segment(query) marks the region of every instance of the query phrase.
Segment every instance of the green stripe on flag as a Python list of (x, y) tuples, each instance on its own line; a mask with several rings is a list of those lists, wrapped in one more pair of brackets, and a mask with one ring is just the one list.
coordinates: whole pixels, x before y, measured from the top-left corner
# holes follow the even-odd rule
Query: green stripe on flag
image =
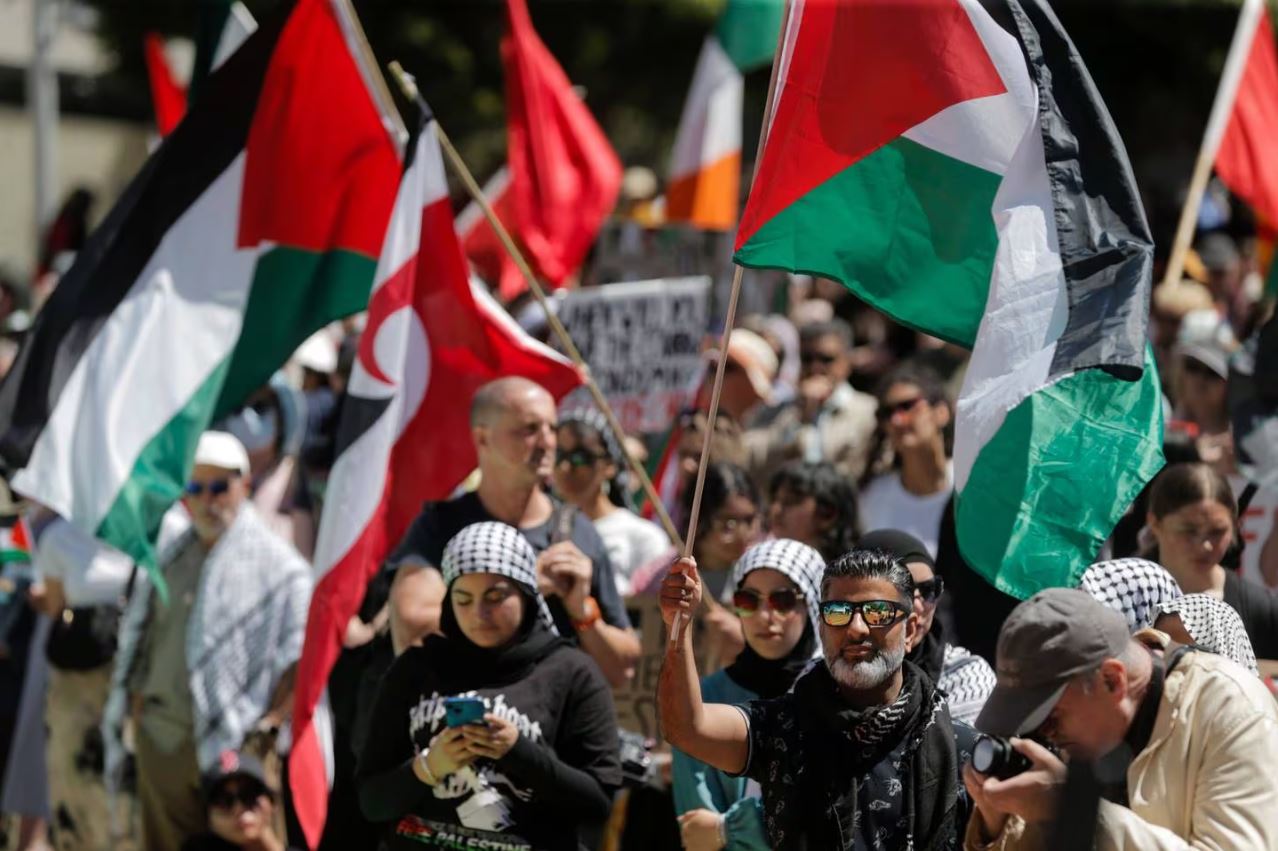
[(356, 313), (366, 307), (377, 264), (376, 260), (355, 252), (340, 250), (318, 253), (287, 247), (276, 247), (258, 260), (240, 335), (232, 356), (226, 382), (214, 413), (215, 420), (236, 410), (250, 394), (260, 388), (310, 334), (333, 320)]
[(962, 555), (972, 565), (994, 565), (997, 574), (980, 571), (1002, 591), (1022, 599), (1047, 586), (1074, 587), (1099, 548), (1148, 480), (1162, 467), (1162, 401), (1158, 375), (1151, 353), (1147, 351), (1144, 375), (1139, 382), (1123, 382), (1098, 369), (1082, 370), (1038, 391), (1008, 413), (1002, 427), (980, 451), (967, 482), (956, 501), (956, 529)]
[[(180, 497), (189, 474), (200, 434), (213, 422), (238, 408), (250, 394), (259, 389), (309, 335), (329, 322), (365, 308), (376, 267), (376, 261), (345, 249), (319, 253), (278, 246), (258, 259), (239, 337), (231, 353), (209, 374), (185, 406), (146, 444), (98, 529), (99, 536), (147, 567), (163, 598), (168, 594), (162, 578), (157, 572), (154, 545), (165, 512)], [(183, 342), (174, 340), (175, 349)]]
[(771, 63), (776, 49), (781, 24), (784, 5), (783, 0), (729, 0), (716, 25), (715, 35), (726, 53), (739, 70), (746, 72)]
[(97, 536), (124, 552), (146, 568), (162, 599), (167, 601), (167, 586), (158, 570), (154, 546), (165, 512), (181, 496), (192, 462), (199, 437), (212, 419), (213, 408), (224, 381), (229, 360), (223, 360), (209, 375), (178, 414), (174, 417), (146, 444), (98, 529)]
[(762, 226), (735, 254), (736, 262), (747, 267), (789, 269), (841, 281), (860, 297), (905, 324), (971, 349), (984, 311), (999, 238), (990, 212), (1002, 178), (901, 137), (882, 147), (809, 192)]

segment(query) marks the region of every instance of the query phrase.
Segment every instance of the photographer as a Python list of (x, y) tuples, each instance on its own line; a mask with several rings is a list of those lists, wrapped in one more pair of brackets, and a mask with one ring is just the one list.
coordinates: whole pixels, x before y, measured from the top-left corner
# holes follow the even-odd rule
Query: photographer
[[(1105, 788), (1097, 809), (1096, 847), (1100, 849), (1278, 849), (1278, 791), (1270, 777), (1278, 758), (1278, 707), (1256, 676), (1222, 656), (1173, 644), (1164, 635), (1149, 630), (1130, 638), (1124, 617), (1078, 589), (1045, 590), (1017, 606), (1002, 627), (997, 648), (997, 685), (978, 719), (977, 728), (992, 736), (1026, 736), (1034, 734), (1067, 754), (1072, 763), (1095, 767), (1096, 776), (1126, 779)], [(1037, 741), (1012, 739), (1012, 747), (1031, 762), (1027, 770), (1003, 780), (964, 768), (964, 781), (977, 807), (965, 838), (967, 849), (1045, 848), (1052, 822), (1062, 805), (1067, 765)]]

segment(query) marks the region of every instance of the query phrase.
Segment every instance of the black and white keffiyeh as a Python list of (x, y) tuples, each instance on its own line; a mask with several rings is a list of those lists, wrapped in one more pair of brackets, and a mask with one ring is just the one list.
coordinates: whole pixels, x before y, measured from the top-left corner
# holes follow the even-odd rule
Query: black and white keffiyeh
[(545, 600), (537, 590), (536, 553), (525, 537), (514, 527), (498, 522), (482, 522), (466, 526), (449, 541), (444, 550), (441, 569), (445, 585), (450, 587), (455, 579), (462, 575), (481, 573), (493, 574), (506, 577), (518, 583), (537, 605), (542, 621), (555, 635), (559, 634)]
[(1124, 558), (1096, 563), (1087, 568), (1080, 581), (1079, 587), (1100, 602), (1124, 615), (1131, 633), (1152, 625), (1161, 603), (1181, 597), (1182, 593), (1176, 581), (1167, 570), (1155, 562), (1136, 558)]
[(986, 660), (979, 656), (972, 654), (964, 648), (947, 644), (944, 649), (944, 663), (937, 686), (945, 693), (952, 719), (973, 725), (997, 681), (996, 674)]
[(1255, 675), (1259, 673), (1252, 644), (1239, 615), (1232, 607), (1223, 601), (1205, 594), (1192, 594), (1162, 603), (1159, 608), (1159, 614), (1175, 614), (1179, 616), (1187, 631), (1199, 648), (1227, 657)]
[(757, 569), (766, 568), (772, 569), (786, 576), (804, 596), (810, 622), (815, 634), (819, 634), (819, 617), (820, 585), (826, 564), (819, 552), (806, 544), (789, 539), (774, 539), (754, 545), (747, 549), (734, 566), (732, 581), (733, 588), (739, 588), (748, 574)]
[(620, 464), (625, 461), (619, 438), (613, 431), (603, 413), (591, 404), (579, 407), (565, 408), (559, 412), (559, 426), (574, 423), (581, 423), (598, 433), (604, 445), (604, 449), (612, 462)]

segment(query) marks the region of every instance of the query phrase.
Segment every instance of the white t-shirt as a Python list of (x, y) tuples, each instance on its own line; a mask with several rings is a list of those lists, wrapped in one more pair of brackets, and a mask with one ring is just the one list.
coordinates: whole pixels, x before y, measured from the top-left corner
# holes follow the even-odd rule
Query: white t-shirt
[(660, 555), (672, 545), (662, 528), (626, 509), (619, 509), (595, 521), (595, 526), (604, 543), (607, 554), (612, 565), (618, 590), (623, 598), (631, 594), (631, 577), (636, 569)]
[(918, 538), (925, 546), (932, 557), (936, 557), (940, 526), (946, 504), (950, 499), (953, 481), (953, 471), (951, 463), (947, 468), (947, 486), (937, 493), (921, 497), (908, 492), (902, 485), (899, 472), (894, 471), (876, 478), (866, 488), (860, 498), (861, 524), (865, 532), (881, 529), (897, 529)]

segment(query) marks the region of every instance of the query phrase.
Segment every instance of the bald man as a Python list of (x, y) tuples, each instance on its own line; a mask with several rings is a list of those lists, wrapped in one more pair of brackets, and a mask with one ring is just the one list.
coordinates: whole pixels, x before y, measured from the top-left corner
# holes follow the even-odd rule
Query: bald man
[(427, 504), (387, 563), (396, 571), (390, 603), (392, 637), (396, 653), (438, 627), (440, 607), (446, 590), (438, 569), (446, 543), (461, 529), (475, 522), (498, 521), (518, 527), (539, 554), (537, 566), (540, 587), (562, 636), (576, 642), (596, 660), (605, 676), (616, 686), (624, 682), (640, 651), (639, 641), (630, 626), (602, 540), (588, 517), (550, 497), (543, 488), (555, 465), (557, 409), (553, 397), (539, 384), (513, 376), (491, 382), (478, 389), (471, 404), (471, 430), (482, 478), (477, 490), (452, 500)]

